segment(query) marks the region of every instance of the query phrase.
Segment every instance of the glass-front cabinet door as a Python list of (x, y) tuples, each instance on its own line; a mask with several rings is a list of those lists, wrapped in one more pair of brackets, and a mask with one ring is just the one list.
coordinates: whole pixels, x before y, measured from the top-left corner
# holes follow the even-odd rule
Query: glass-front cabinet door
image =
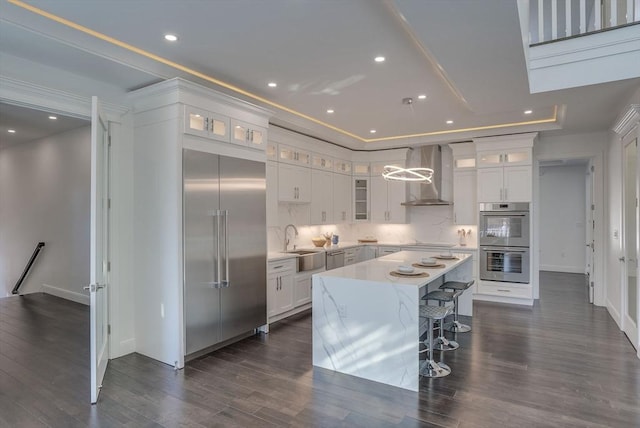
[(229, 118), (209, 111), (189, 106), (185, 106), (184, 132), (190, 134), (206, 138), (222, 141), (229, 141)]

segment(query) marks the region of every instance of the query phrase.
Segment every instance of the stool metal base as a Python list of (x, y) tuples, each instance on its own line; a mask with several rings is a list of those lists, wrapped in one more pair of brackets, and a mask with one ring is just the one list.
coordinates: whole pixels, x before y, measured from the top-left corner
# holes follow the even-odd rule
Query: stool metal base
[(435, 340), (435, 344), (434, 349), (440, 351), (450, 351), (459, 348), (459, 344), (455, 341), (446, 339), (445, 337), (437, 337)]
[(434, 378), (443, 377), (448, 375), (452, 372), (449, 366), (441, 362), (436, 362), (432, 360), (425, 360), (422, 365), (420, 369), (420, 375), (425, 377)]
[(463, 324), (457, 321), (456, 321), (445, 323), (443, 329), (450, 332), (459, 333), (464, 333), (469, 332), (471, 331), (471, 327), (469, 325)]

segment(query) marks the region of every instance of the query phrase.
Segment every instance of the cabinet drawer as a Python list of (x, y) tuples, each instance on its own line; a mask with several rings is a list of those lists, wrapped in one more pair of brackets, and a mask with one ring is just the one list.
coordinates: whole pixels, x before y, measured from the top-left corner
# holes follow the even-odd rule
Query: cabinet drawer
[(527, 284), (501, 283), (493, 283), (484, 281), (480, 281), (478, 285), (478, 293), (517, 298), (524, 298), (531, 299), (533, 296), (531, 285)]
[(296, 268), (296, 258), (292, 258), (288, 259), (276, 261), (272, 261), (268, 262), (267, 269), (267, 274), (278, 274), (282, 273), (286, 271), (291, 271), (295, 272)]

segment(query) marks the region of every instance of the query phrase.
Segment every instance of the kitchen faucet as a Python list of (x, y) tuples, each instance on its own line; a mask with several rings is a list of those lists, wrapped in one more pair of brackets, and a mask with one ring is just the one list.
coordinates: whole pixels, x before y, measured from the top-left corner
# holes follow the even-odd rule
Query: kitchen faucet
[[(295, 232), (295, 236), (298, 236), (298, 231), (295, 225), (291, 224), (289, 224), (285, 226), (284, 233), (284, 252), (288, 251), (287, 250), (288, 245), (290, 241), (287, 238), (287, 234), (288, 230), (290, 227), (293, 228), (294, 232)], [(294, 244), (294, 248), (295, 250), (295, 246)]]

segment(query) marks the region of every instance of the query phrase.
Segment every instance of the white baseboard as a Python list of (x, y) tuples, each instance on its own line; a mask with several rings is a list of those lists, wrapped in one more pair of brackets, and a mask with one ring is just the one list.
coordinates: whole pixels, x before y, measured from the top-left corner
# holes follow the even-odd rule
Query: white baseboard
[(67, 290), (47, 284), (42, 284), (42, 292), (49, 294), (72, 301), (86, 305), (90, 305), (90, 299), (88, 295), (83, 294)]
[(610, 315), (616, 323), (619, 329), (622, 329), (621, 317), (620, 314), (615, 308), (611, 302), (607, 299), (606, 303), (606, 307)]
[(124, 340), (120, 342), (119, 347), (117, 354), (111, 356), (111, 358), (116, 358), (133, 353), (136, 351), (135, 344), (135, 340), (136, 339), (132, 338), (130, 339)]
[(572, 266), (549, 265), (542, 265), (541, 263), (539, 270), (542, 271), (550, 271), (555, 272), (570, 273), (585, 274), (585, 267), (583, 266), (578, 267)]

